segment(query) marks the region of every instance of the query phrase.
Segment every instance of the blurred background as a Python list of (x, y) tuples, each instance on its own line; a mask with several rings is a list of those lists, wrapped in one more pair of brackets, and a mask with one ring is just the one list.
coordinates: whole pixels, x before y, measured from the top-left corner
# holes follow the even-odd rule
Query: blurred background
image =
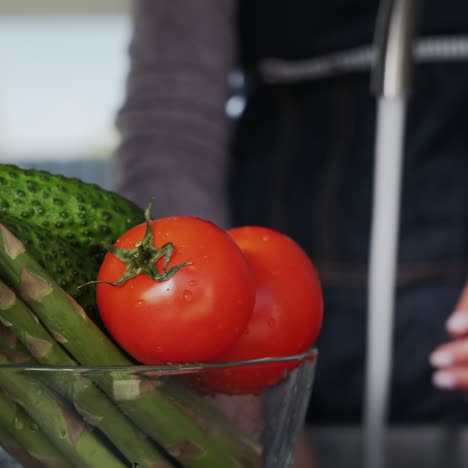
[[(0, 0), (0, 162), (11, 162), (26, 167), (40, 168), (71, 176), (109, 188), (113, 185), (110, 160), (119, 138), (114, 125), (116, 112), (122, 103), (128, 66), (127, 54), (131, 31), (130, 12), (131, 0)], [(388, 446), (392, 467), (421, 467), (430, 468), (461, 467), (468, 456), (468, 431), (440, 431), (430, 425), (415, 428), (397, 428), (389, 431)], [(360, 467), (362, 435), (355, 427), (317, 427), (312, 431), (311, 438), (320, 467)], [(226, 110), (232, 116), (238, 115), (244, 104), (241, 98), (235, 96), (227, 103)], [(234, 73), (232, 87), (241, 86), (242, 76)], [(2, 460), (0, 452), (0, 467), (8, 466)]]
[(127, 53), (131, 27), (129, 18), (130, 0), (39, 0), (1, 0), (0, 8), (0, 161), (41, 168), (76, 176), (109, 188), (113, 185), (109, 165), (109, 158), (119, 140), (114, 125), (115, 113), (122, 100), (127, 70)]

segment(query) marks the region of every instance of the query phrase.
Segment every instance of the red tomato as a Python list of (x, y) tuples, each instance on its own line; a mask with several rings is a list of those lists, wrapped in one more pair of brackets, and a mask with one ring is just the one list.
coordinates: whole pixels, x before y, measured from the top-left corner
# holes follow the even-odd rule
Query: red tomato
[[(316, 271), (311, 261), (302, 249), (291, 239), (282, 233), (263, 227), (247, 227), (230, 229), (228, 232), (244, 253), (255, 277), (256, 293), (256, 300), (253, 314), (246, 328), (238, 340), (224, 352), (217, 356), (217, 361), (225, 362), (292, 355), (303, 352), (311, 347), (318, 336), (321, 326), (323, 314), (323, 303), (321, 285)], [(300, 361), (291, 361), (286, 363), (233, 367), (227, 369), (212, 369), (203, 374), (201, 384), (206, 390), (233, 394), (240, 393), (258, 393), (264, 388), (280, 381), (285, 373), (298, 365)]]
[[(98, 281), (116, 282), (122, 275), (126, 268), (122, 260), (112, 253), (106, 254), (98, 274), (97, 303), (104, 324), (115, 340), (132, 356), (141, 363), (153, 364), (210, 361), (235, 342), (245, 327), (252, 313), (255, 296), (253, 278), (247, 263), (238, 246), (223, 230), (208, 221), (188, 216), (178, 216), (151, 221), (149, 246), (161, 247), (170, 241), (174, 247), (166, 268), (168, 272), (173, 267), (185, 264), (168, 279), (159, 282), (143, 274), (138, 274), (117, 287)], [(137, 253), (136, 244), (144, 239), (146, 222), (129, 230), (116, 241), (115, 246), (121, 249), (133, 249), (133, 253)], [(164, 268), (164, 257), (152, 263), (142, 254), (142, 260), (162, 272)]]

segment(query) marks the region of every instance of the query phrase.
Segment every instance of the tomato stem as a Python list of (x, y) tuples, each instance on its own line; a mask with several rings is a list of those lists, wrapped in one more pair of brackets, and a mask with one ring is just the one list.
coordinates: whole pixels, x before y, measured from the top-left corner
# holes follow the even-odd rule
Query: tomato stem
[[(135, 249), (123, 249), (113, 244), (105, 242), (99, 242), (108, 252), (114, 255), (122, 261), (126, 267), (125, 271), (117, 281), (113, 282), (102, 280), (95, 281), (85, 284), (96, 283), (104, 283), (116, 286), (123, 284), (128, 280), (142, 274), (146, 275), (155, 281), (164, 281), (169, 279), (180, 269), (190, 264), (190, 261), (176, 265), (168, 269), (169, 262), (173, 254), (174, 248), (172, 243), (168, 242), (161, 247), (155, 247), (150, 216), (151, 202), (145, 210), (145, 216), (146, 230), (143, 239), (135, 243)], [(163, 257), (162, 271), (160, 272), (156, 263)]]

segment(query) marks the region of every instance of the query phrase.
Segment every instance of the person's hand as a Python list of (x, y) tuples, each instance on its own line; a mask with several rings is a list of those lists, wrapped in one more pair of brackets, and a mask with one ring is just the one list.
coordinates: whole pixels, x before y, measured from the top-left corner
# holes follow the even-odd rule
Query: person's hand
[(468, 283), (467, 283), (452, 314), (450, 316), (446, 324), (448, 333), (453, 339), (439, 346), (431, 353), (430, 362), (437, 369), (433, 375), (433, 384), (437, 387), (443, 389), (450, 389), (464, 391), (468, 391)]

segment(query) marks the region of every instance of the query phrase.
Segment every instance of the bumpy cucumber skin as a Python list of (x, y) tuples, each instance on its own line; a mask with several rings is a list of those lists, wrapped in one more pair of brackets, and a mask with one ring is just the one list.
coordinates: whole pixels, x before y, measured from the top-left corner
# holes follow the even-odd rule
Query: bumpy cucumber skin
[(99, 241), (113, 242), (122, 234), (131, 227), (144, 221), (144, 212), (137, 205), (113, 192), (105, 190), (94, 184), (86, 183), (79, 179), (53, 174), (46, 171), (33, 169), (24, 169), (12, 164), (0, 164), (0, 215), (11, 215), (23, 220), (28, 225), (34, 224), (41, 227), (51, 235), (65, 238), (71, 243), (77, 245), (89, 245)]
[(144, 211), (132, 202), (94, 184), (86, 183), (79, 179), (67, 177), (35, 169), (24, 169), (12, 164), (0, 164), (0, 222), (13, 232), (25, 245), (31, 254), (57, 282), (66, 291), (82, 305), (90, 317), (101, 325), (95, 302), (95, 285), (76, 287), (96, 279), (99, 266), (106, 252), (99, 244), (99, 240), (112, 243), (129, 228), (144, 222)]

